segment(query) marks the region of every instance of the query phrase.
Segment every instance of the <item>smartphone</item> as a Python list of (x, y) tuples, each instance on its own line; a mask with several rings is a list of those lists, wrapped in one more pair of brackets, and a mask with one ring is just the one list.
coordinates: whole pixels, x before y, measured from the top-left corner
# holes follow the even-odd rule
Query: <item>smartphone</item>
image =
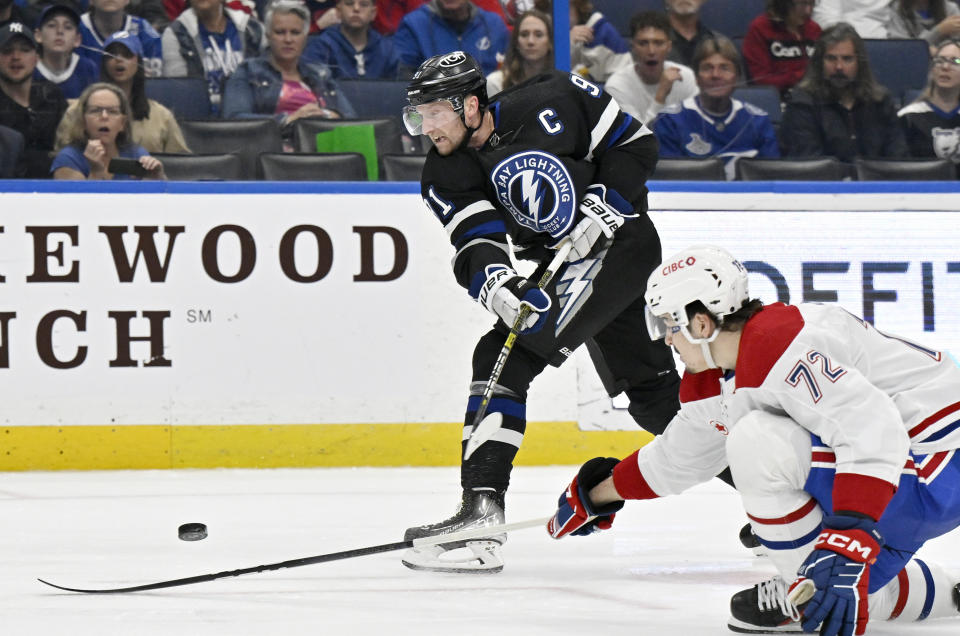
[(150, 172), (144, 168), (137, 159), (123, 158), (115, 158), (110, 160), (108, 167), (108, 172), (115, 174), (123, 174), (138, 177), (146, 177)]

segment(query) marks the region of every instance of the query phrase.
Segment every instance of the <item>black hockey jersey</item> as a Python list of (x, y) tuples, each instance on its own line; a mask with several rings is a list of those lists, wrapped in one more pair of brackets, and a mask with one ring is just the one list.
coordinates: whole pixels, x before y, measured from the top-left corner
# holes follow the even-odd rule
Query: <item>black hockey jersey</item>
[(427, 157), (421, 177), (421, 192), (427, 206), (444, 225), (456, 253), (452, 263), (457, 281), (476, 298), (485, 277), (485, 267), (492, 264), (510, 264), (508, 234), (519, 257), (536, 259), (544, 246), (556, 243), (583, 217), (577, 208), (589, 184), (600, 183), (613, 190), (633, 205), (635, 213), (647, 212), (645, 181), (655, 168), (658, 144), (649, 129), (626, 113), (601, 88), (577, 75), (555, 72), (538, 76), (499, 94), (489, 107), (494, 117), (495, 131), (481, 149), (463, 148), (443, 157), (432, 148)]
[(911, 156), (915, 157), (948, 159), (960, 165), (960, 108), (949, 112), (944, 112), (924, 99), (907, 105), (898, 112), (898, 116), (903, 126)]

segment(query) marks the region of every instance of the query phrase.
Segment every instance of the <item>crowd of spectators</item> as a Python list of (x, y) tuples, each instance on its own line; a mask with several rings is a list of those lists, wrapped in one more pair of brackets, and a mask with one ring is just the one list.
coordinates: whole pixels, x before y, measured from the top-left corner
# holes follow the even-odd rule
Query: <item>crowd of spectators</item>
[[(426, 57), (461, 49), (477, 58), (488, 75), (488, 92), (492, 97), (554, 66), (555, 50), (551, 0), (51, 0), (0, 0), (0, 178), (121, 178), (107, 170), (111, 158), (128, 158), (144, 163), (146, 178), (163, 178), (151, 154), (190, 153), (174, 113), (157, 100), (147, 98), (149, 81), (160, 77), (204, 79), (209, 97), (211, 119), (274, 118), (281, 127), (286, 152), (293, 149), (291, 124), (301, 118), (346, 119), (362, 118), (338, 83), (368, 80), (406, 80)], [(722, 158), (730, 179), (740, 158), (835, 158), (848, 164), (859, 158), (938, 158), (960, 163), (960, 7), (952, 0), (768, 0), (761, 15), (745, 16), (743, 32), (725, 32), (702, 11), (707, 2), (728, 4), (731, 13), (742, 9), (739, 0), (663, 0), (662, 10), (630, 11), (631, 0), (622, 0), (624, 14), (611, 21), (588, 0), (569, 0), (571, 70), (603, 86), (628, 113), (646, 123), (660, 141), (661, 157)], [(931, 58), (925, 90), (897, 95), (875, 80), (864, 39), (925, 40)], [(765, 86), (777, 101), (765, 111), (737, 90)]]

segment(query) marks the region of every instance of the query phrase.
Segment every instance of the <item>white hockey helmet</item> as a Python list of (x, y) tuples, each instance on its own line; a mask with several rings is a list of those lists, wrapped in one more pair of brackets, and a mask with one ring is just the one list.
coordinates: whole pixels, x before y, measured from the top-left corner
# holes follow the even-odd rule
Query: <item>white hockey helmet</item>
[(747, 269), (728, 252), (722, 248), (710, 245), (697, 245), (668, 257), (649, 277), (645, 294), (647, 328), (651, 339), (656, 340), (664, 337), (667, 332), (666, 319), (670, 320), (678, 326), (690, 342), (704, 344), (713, 341), (718, 335), (719, 329), (708, 339), (692, 337), (688, 329), (687, 305), (699, 300), (722, 323), (724, 317), (737, 311), (749, 301)]

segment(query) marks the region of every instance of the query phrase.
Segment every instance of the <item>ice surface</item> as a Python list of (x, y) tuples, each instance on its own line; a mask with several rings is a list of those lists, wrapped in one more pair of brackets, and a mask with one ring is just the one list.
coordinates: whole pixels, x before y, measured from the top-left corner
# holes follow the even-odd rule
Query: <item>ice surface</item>
[[(37, 577), (76, 587), (115, 587), (235, 569), (401, 540), (405, 527), (436, 521), (453, 513), (459, 494), (457, 468), (354, 469), (212, 470), (16, 473), (0, 474), (0, 630), (3, 635), (270, 635), (407, 634), (485, 636), (582, 634), (699, 636), (733, 634), (726, 629), (730, 595), (772, 574), (768, 561), (754, 558), (738, 544), (737, 534), (745, 519), (737, 495), (720, 482), (703, 485), (679, 497), (628, 504), (610, 532), (555, 541), (538, 528), (514, 532), (505, 547), (506, 569), (497, 575), (459, 575), (416, 572), (403, 567), (396, 552), (143, 593), (99, 596), (57, 592), (35, 581)], [(547, 516), (576, 467), (517, 467), (507, 502), (508, 522)], [(892, 636), (960, 634), (960, 618), (913, 624), (871, 622), (868, 634)], [(960, 570), (960, 531), (930, 543), (921, 555)], [(178, 540), (177, 527), (184, 522), (205, 522), (209, 538), (191, 543)]]

